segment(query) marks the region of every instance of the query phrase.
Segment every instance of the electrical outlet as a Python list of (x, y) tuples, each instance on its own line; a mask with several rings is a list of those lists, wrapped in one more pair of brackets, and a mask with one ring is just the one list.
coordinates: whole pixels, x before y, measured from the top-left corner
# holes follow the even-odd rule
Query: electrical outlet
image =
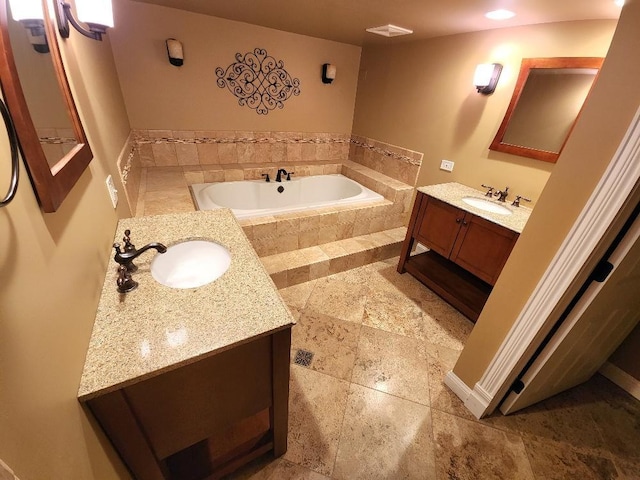
[(116, 208), (118, 203), (118, 190), (116, 189), (111, 175), (109, 175), (106, 180), (106, 183), (113, 207), (114, 208)]
[(443, 170), (450, 172), (452, 171), (454, 167), (454, 162), (452, 161), (442, 159), (441, 162), (440, 169)]

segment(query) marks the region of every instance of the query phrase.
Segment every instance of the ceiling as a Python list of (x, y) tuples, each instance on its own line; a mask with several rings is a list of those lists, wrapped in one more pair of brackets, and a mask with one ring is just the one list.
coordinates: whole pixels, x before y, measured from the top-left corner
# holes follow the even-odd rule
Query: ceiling
[[(377, 43), (409, 41), (474, 31), (541, 23), (594, 19), (617, 19), (621, 10), (610, 0), (377, 0), (135, 0), (142, 2), (190, 11), (335, 41), (357, 45)], [(391, 39), (365, 32), (365, 28), (391, 24), (414, 30), (415, 34)], [(502, 21), (490, 20), (484, 17), (485, 12), (500, 8), (510, 9), (517, 14), (513, 19)]]

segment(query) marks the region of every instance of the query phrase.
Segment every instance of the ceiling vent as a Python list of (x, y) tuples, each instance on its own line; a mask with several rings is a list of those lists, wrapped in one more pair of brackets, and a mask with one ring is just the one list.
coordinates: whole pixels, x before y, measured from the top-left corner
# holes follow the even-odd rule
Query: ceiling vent
[(383, 26), (375, 27), (366, 29), (366, 31), (372, 33), (388, 37), (393, 37), (411, 34), (413, 33), (413, 30), (408, 29), (389, 24)]

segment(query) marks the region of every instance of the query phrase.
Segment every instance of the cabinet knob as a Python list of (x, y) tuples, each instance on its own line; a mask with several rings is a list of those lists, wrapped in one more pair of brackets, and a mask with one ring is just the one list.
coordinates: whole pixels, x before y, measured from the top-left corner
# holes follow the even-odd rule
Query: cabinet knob
[(467, 226), (468, 224), (468, 222), (464, 221), (462, 223), (463, 226)]
[(462, 218), (456, 218), (455, 222), (458, 223), (460, 223), (462, 220)]

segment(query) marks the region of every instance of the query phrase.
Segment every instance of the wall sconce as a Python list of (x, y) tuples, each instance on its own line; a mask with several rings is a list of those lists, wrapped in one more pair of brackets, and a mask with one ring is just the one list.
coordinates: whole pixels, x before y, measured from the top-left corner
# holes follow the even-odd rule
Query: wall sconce
[(181, 42), (172, 38), (166, 39), (166, 45), (169, 61), (172, 65), (177, 66), (182, 66), (184, 62), (184, 58), (183, 47)]
[(28, 31), (28, 38), (35, 51), (39, 53), (48, 53), (49, 49), (45, 34), (44, 23), (44, 15), (41, 0), (10, 0), (9, 2), (13, 19), (20, 22)]
[(335, 78), (336, 76), (336, 66), (328, 63), (324, 63), (326, 64), (323, 64), (322, 77), (322, 82), (325, 84), (331, 84)]
[(492, 94), (495, 90), (503, 67), (501, 64), (495, 63), (490, 64), (479, 64), (475, 70), (474, 83), (478, 93), (486, 95)]
[(70, 34), (69, 22), (77, 31), (83, 35), (96, 40), (102, 40), (102, 35), (106, 33), (107, 28), (114, 27), (112, 3), (111, 0), (76, 0), (76, 7), (78, 14), (78, 19), (89, 27), (88, 30), (79, 24), (71, 12), (71, 5), (62, 0), (56, 0), (57, 7), (56, 14), (60, 35), (64, 38), (68, 38)]

